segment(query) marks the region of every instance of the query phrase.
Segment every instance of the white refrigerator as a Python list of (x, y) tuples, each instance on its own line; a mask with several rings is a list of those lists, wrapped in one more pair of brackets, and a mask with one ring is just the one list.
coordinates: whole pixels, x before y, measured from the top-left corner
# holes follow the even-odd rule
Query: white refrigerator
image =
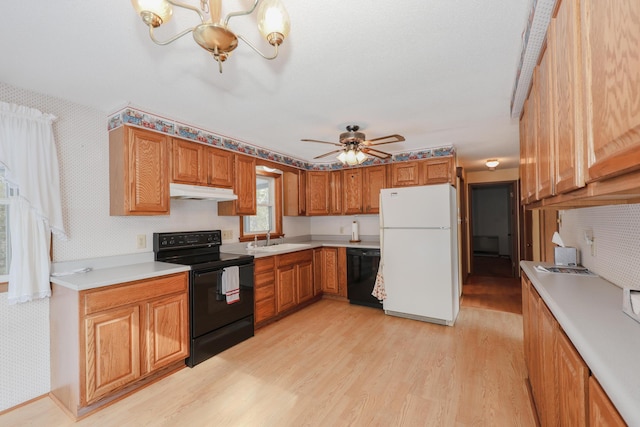
[(386, 314), (452, 326), (458, 314), (459, 305), (458, 244), (457, 231), (458, 219), (455, 188), (448, 184), (384, 189), (380, 192), (380, 210), (382, 271), (386, 295), (383, 301), (383, 307)]

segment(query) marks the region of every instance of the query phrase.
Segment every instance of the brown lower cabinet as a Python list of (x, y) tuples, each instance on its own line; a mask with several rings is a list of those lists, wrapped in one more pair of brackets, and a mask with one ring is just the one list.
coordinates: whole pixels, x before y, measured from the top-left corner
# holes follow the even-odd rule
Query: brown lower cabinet
[(319, 300), (323, 294), (333, 296), (346, 297), (346, 248), (322, 247), (318, 248), (265, 257), (256, 258), (254, 262), (255, 312), (255, 327), (259, 328), (296, 311), (315, 301)]
[(588, 367), (577, 351), (524, 272), (522, 272), (522, 285), (524, 349), (529, 381), (538, 418), (542, 426), (610, 426), (626, 425), (602, 389), (592, 391), (597, 384)]
[(76, 291), (54, 284), (50, 304), (51, 338), (51, 396), (75, 418), (80, 418), (156, 379), (184, 366), (184, 359), (189, 356), (188, 301), (188, 277), (187, 272), (82, 291)]

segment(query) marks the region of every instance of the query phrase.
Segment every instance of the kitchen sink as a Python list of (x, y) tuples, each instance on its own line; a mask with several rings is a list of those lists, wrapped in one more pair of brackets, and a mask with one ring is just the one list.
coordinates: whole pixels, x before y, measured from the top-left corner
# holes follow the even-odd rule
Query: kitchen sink
[(310, 244), (300, 243), (282, 243), (284, 244), (279, 244), (267, 246), (262, 246), (250, 249), (253, 251), (258, 252), (278, 252), (298, 249), (307, 248), (311, 246)]

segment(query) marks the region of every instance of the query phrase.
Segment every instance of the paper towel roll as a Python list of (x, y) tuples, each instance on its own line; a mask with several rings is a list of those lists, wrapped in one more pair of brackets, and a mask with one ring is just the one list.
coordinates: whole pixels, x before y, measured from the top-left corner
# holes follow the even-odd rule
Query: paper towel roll
[(561, 247), (565, 247), (565, 246), (558, 232), (554, 232), (554, 233), (552, 237), (552, 243), (553, 243)]
[(357, 221), (353, 221), (352, 224), (352, 230), (351, 241), (359, 241), (359, 229)]

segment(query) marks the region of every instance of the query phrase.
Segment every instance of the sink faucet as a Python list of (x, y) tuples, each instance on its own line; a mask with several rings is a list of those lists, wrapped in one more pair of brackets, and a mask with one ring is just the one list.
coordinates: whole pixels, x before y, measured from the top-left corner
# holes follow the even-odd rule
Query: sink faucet
[(266, 234), (266, 246), (269, 246), (270, 244), (270, 232), (269, 230)]

